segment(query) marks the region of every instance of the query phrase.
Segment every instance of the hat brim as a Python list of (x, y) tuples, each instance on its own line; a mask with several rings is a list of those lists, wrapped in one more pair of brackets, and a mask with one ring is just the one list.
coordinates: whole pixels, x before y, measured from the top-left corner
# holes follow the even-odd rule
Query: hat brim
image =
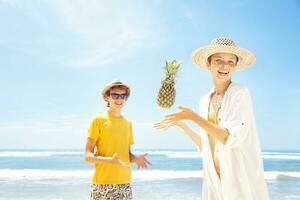
[(116, 83), (118, 84), (110, 84), (105, 87), (102, 91), (101, 94), (104, 100), (105, 100), (105, 98), (107, 91), (111, 89), (112, 87), (119, 86), (123, 86), (127, 88), (128, 88), (129, 93), (130, 95), (131, 90), (130, 86), (126, 84), (120, 83)]
[(206, 69), (208, 69), (209, 62), (208, 64), (208, 58), (212, 55), (218, 53), (230, 53), (236, 55), (239, 59), (237, 65), (237, 69), (244, 69), (249, 67), (255, 62), (256, 58), (254, 54), (250, 51), (246, 49), (238, 47), (226, 46), (218, 46), (208, 45), (210, 46), (205, 46), (197, 49), (193, 52), (192, 57), (192, 62), (201, 68)]

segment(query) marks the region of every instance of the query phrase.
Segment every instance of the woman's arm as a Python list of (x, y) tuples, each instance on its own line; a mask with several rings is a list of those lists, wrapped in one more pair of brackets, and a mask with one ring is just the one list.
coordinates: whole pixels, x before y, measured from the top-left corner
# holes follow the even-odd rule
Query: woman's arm
[(165, 116), (161, 123), (170, 124), (183, 120), (189, 120), (193, 121), (203, 129), (205, 130), (207, 134), (208, 134), (222, 143), (225, 144), (229, 135), (227, 129), (218, 126), (214, 124), (203, 118), (196, 113), (191, 110), (191, 109), (181, 106), (179, 106), (180, 111), (175, 113), (171, 114)]
[(190, 119), (193, 121), (206, 131), (206, 133), (210, 135), (212, 137), (224, 144), (226, 144), (227, 139), (229, 135), (227, 129), (220, 127), (216, 125), (196, 114)]
[(198, 133), (192, 129), (186, 124), (180, 121), (178, 121), (171, 123), (166, 123), (164, 120), (160, 122), (154, 124), (154, 127), (158, 129), (165, 129), (170, 127), (171, 126), (176, 126), (180, 127), (189, 138), (201, 149), (201, 139), (199, 133)]
[(198, 133), (192, 129), (186, 124), (180, 121), (176, 123), (177, 126), (181, 128), (188, 137), (201, 149), (202, 149), (201, 143), (201, 139), (199, 133)]

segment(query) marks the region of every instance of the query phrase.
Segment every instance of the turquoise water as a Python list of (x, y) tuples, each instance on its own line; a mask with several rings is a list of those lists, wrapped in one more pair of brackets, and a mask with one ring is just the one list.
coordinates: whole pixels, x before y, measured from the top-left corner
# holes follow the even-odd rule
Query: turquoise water
[[(90, 181), (93, 171), (93, 166), (86, 164), (83, 160), (83, 153), (79, 150), (0, 150), (0, 200), (81, 200), (89, 198)], [(135, 150), (136, 155), (147, 152), (153, 165), (148, 170), (137, 170), (133, 165), (133, 177), (132, 184), (134, 199), (149, 200), (162, 199), (175, 200), (179, 199), (192, 200), (201, 200), (202, 174), (202, 164), (201, 155), (194, 150)], [(265, 176), (272, 199), (277, 200), (293, 200), (300, 199), (300, 151), (265, 151), (263, 154), (265, 170)]]

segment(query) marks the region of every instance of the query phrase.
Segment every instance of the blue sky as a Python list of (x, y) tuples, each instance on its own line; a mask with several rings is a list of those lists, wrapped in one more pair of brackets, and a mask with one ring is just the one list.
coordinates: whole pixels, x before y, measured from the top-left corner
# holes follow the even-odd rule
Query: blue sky
[(252, 95), (261, 145), (263, 149), (283, 149), (288, 150), (299, 149), (300, 97), (299, 60), (300, 54), (300, 2), (296, 0), (278, 1), (280, 0), (254, 1), (178, 1), (164, 0), (142, 1), (113, 1), (43, 0), (39, 1), (27, 0), (0, 0), (0, 91), (0, 148), (83, 148), (90, 118), (96, 113), (106, 109), (106, 104), (100, 99), (99, 93), (105, 84), (113, 78), (118, 78), (132, 86), (132, 94), (123, 113), (132, 120), (134, 126), (135, 142), (134, 148), (194, 148), (188, 138), (175, 127), (163, 133), (152, 128), (152, 124), (166, 114), (176, 110), (176, 106), (169, 110), (160, 109), (155, 102), (156, 95), (163, 77), (163, 67), (166, 59), (179, 59), (182, 63), (182, 68), (177, 79), (176, 87), (177, 93), (176, 105), (182, 105), (190, 107), (196, 111), (200, 97), (212, 87), (210, 74), (206, 71), (200, 70), (191, 63), (191, 54), (195, 48), (208, 44), (214, 37), (225, 36), (233, 38), (237, 44), (253, 51), (257, 57), (257, 62), (248, 70), (237, 72), (232, 79), (248, 86)]

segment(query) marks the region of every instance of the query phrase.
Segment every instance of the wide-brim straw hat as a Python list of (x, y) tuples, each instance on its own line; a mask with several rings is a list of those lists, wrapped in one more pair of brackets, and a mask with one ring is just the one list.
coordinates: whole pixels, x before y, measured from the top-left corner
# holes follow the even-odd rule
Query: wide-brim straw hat
[(223, 37), (219, 38), (217, 38), (211, 41), (210, 45), (205, 46), (197, 49), (193, 52), (192, 56), (192, 60), (195, 64), (201, 68), (208, 69), (208, 58), (212, 55), (218, 53), (230, 53), (236, 55), (238, 58), (238, 60), (236, 68), (239, 69), (244, 69), (249, 67), (255, 62), (256, 58), (254, 54), (250, 51), (246, 49), (237, 46), (235, 42), (231, 39)]
[(123, 86), (127, 88), (128, 90), (128, 95), (130, 95), (131, 90), (129, 85), (122, 82), (118, 79), (113, 79), (115, 80), (110, 81), (104, 88), (101, 93), (102, 96), (105, 101), (105, 97), (108, 90), (109, 91), (112, 87), (117, 86)]

